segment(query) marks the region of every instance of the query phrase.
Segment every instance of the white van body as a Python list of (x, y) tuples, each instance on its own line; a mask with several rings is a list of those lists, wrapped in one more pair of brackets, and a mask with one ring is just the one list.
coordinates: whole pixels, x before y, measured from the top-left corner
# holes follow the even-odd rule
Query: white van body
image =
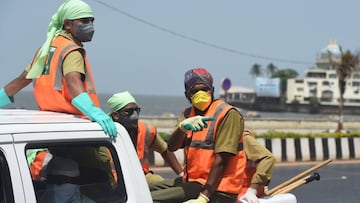
[[(30, 203), (38, 202), (38, 198), (35, 193), (35, 184), (29, 169), (27, 153), (35, 148), (42, 148), (46, 147), (59, 149), (59, 146), (75, 150), (85, 148), (88, 143), (91, 149), (100, 146), (104, 146), (111, 151), (111, 155), (113, 160), (117, 175), (117, 184), (125, 187), (116, 191), (120, 191), (124, 198), (115, 202), (145, 203), (152, 202), (151, 196), (139, 161), (135, 150), (127, 132), (124, 127), (116, 123), (118, 134), (117, 138), (111, 138), (105, 134), (99, 124), (69, 114), (32, 110), (10, 109), (0, 109), (0, 186), (1, 190), (0, 198), (1, 202)], [(92, 177), (97, 179), (96, 175)]]

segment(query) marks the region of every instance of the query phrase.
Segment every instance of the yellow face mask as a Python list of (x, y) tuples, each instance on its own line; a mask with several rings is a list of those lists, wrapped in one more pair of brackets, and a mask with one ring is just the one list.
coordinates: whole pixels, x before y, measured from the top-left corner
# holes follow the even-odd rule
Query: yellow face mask
[(192, 105), (196, 108), (202, 111), (203, 111), (208, 108), (211, 103), (212, 98), (210, 94), (208, 92), (200, 90), (201, 91), (196, 92), (191, 98)]

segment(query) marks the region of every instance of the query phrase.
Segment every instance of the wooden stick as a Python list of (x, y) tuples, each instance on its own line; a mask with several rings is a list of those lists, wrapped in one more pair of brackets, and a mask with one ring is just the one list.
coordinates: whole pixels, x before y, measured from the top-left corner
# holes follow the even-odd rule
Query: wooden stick
[(304, 179), (311, 177), (309, 176), (311, 175), (307, 176), (303, 179), (301, 179), (284, 187), (279, 189), (272, 193), (272, 196), (275, 196), (276, 195), (285, 193), (285, 191), (289, 191), (303, 184), (304, 184), (305, 180)]
[(328, 159), (328, 160), (322, 162), (312, 167), (301, 173), (286, 181), (278, 185), (272, 189), (265, 192), (266, 195), (271, 195), (276, 191), (296, 181), (305, 176), (326, 165), (332, 161), (332, 159)]
[(282, 188), (282, 189), (276, 191), (271, 195), (278, 195), (287, 193), (296, 188), (304, 184), (306, 184), (314, 180), (320, 180), (320, 176), (319, 174), (315, 172), (315, 173), (306, 177), (291, 184), (287, 186)]

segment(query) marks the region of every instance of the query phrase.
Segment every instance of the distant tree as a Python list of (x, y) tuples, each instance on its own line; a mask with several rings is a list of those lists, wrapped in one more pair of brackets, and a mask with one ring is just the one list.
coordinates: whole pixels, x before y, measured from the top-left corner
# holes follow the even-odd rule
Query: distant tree
[(287, 80), (291, 78), (296, 78), (298, 75), (297, 71), (292, 69), (281, 69), (283, 70), (279, 70), (275, 72), (274, 71), (273, 78), (280, 78), (281, 86), (281, 94), (284, 95), (285, 95), (287, 88)]
[(258, 77), (262, 75), (262, 70), (261, 65), (255, 63), (252, 67), (250, 71), (250, 74), (254, 77)]
[(340, 132), (344, 130), (343, 121), (343, 112), (344, 100), (344, 96), (346, 85), (346, 79), (352, 75), (352, 73), (359, 70), (359, 54), (355, 55), (353, 55), (348, 49), (344, 54), (341, 48), (341, 46), (339, 46), (341, 54), (339, 58), (334, 57), (332, 53), (329, 50), (328, 53), (330, 63), (335, 69), (338, 76), (338, 86), (340, 95), (339, 96), (339, 109), (338, 107), (339, 112), (338, 113), (339, 117), (338, 126), (336, 131)]
[(272, 78), (274, 74), (278, 69), (273, 63), (271, 63), (267, 65), (267, 70), (266, 68), (267, 75), (271, 78)]
[(309, 102), (310, 106), (309, 113), (310, 113), (314, 114), (319, 113), (319, 109), (320, 103), (319, 99), (316, 97), (311, 97)]

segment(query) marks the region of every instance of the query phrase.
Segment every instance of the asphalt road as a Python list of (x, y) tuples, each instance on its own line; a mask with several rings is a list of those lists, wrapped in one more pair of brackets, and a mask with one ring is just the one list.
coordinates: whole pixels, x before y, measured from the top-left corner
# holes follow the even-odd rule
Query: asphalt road
[[(327, 165), (322, 167), (315, 171), (320, 174), (320, 181), (315, 180), (306, 184), (300, 186), (291, 191), (296, 197), (298, 203), (360, 203), (360, 161), (352, 162), (342, 161), (340, 162), (332, 162)], [(268, 188), (270, 189), (291, 178), (316, 165), (317, 163), (290, 163), (288, 164), (277, 164), (275, 168), (272, 181)], [(170, 168), (153, 168), (152, 170), (156, 173), (161, 175), (166, 178), (174, 177), (174, 174)]]

